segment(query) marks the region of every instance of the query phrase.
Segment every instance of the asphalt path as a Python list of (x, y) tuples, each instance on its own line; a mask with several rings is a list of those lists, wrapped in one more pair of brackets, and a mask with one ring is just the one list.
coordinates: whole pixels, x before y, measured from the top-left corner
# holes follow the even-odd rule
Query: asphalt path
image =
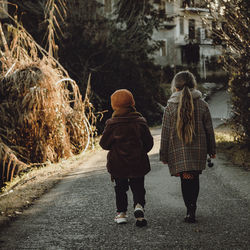
[[(170, 176), (168, 167), (159, 162), (159, 155), (160, 129), (152, 129), (155, 144), (150, 154), (150, 159), (152, 171), (146, 176), (146, 210), (145, 214), (148, 221), (148, 226), (143, 228), (136, 228), (133, 213), (131, 192), (129, 191), (129, 217), (127, 225), (118, 225), (114, 223), (115, 207), (114, 184), (110, 181), (110, 177), (105, 168), (106, 160), (106, 152), (98, 149), (92, 157), (80, 165), (54, 188), (40, 199), (7, 227), (0, 230), (0, 249), (117, 249), (214, 249), (250, 249), (250, 173), (232, 165), (220, 154), (214, 162), (215, 166), (204, 171), (200, 178), (200, 194), (198, 199), (197, 218), (199, 223), (189, 224), (183, 222), (186, 210), (182, 199), (179, 178)], [(218, 111), (216, 106), (228, 100), (217, 95), (215, 100), (219, 101), (213, 110)], [(212, 111), (213, 118), (218, 120), (219, 116)], [(221, 109), (224, 115), (226, 110)]]
[(209, 104), (209, 108), (213, 119), (213, 123), (214, 127), (216, 127), (222, 124), (228, 119), (232, 116), (231, 101), (229, 92), (224, 90), (219, 90), (221, 91), (218, 91), (212, 95), (208, 102)]
[(118, 225), (114, 223), (115, 209), (115, 199), (113, 185), (105, 169), (106, 157), (106, 152), (101, 150), (96, 152), (95, 156), (82, 164), (48, 193), (38, 200), (16, 220), (0, 232), (0, 249), (134, 249), (249, 249), (250, 243), (250, 218), (249, 209), (250, 203), (249, 172), (231, 166), (223, 159), (217, 158), (214, 168), (205, 170), (200, 179), (201, 185), (197, 213), (198, 224), (187, 224), (183, 222), (185, 209), (181, 194), (179, 177), (170, 177), (168, 167), (159, 162), (158, 155), (160, 136), (160, 129), (153, 129), (155, 145), (150, 154), (150, 158), (152, 170), (146, 177), (147, 202), (145, 215), (148, 221), (148, 226), (143, 228), (137, 228), (133, 216), (132, 197), (129, 190), (129, 219), (127, 225)]

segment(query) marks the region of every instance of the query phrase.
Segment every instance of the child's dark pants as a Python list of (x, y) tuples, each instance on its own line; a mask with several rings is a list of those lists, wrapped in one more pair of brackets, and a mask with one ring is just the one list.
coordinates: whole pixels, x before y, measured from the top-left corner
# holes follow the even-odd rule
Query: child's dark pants
[(127, 211), (128, 203), (127, 193), (125, 193), (129, 190), (129, 186), (130, 187), (133, 194), (134, 207), (139, 203), (143, 208), (145, 204), (145, 196), (146, 192), (144, 186), (144, 177), (139, 177), (137, 178), (115, 178), (115, 188), (116, 200), (117, 212), (125, 212)]

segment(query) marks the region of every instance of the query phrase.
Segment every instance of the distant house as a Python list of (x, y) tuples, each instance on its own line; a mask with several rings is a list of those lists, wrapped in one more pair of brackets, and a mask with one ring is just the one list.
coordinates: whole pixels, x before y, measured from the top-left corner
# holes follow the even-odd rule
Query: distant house
[[(153, 39), (161, 42), (161, 47), (154, 55), (155, 63), (163, 66), (170, 66), (172, 67), (179, 66), (196, 67), (202, 78), (206, 78), (208, 68), (207, 67), (208, 63), (217, 58), (222, 52), (221, 45), (214, 45), (212, 34), (212, 32), (214, 25), (205, 1), (201, 0), (177, 0), (173, 1), (165, 0), (149, 0), (155, 9), (158, 11), (160, 19), (160, 27), (153, 32)], [(96, 0), (103, 6), (101, 14), (109, 18), (114, 18), (115, 5), (119, 0)]]
[(2, 0), (0, 3), (0, 18), (1, 20), (4, 19), (8, 18), (8, 15), (5, 13), (8, 13), (8, 7), (7, 0)]
[(163, 66), (170, 65), (174, 64), (175, 66), (177, 63), (176, 59), (175, 44), (176, 36), (175, 32), (177, 24), (176, 23), (176, 18), (178, 10), (177, 11), (176, 5), (171, 2), (167, 1), (159, 0), (153, 0), (155, 1), (151, 1), (155, 9), (158, 10), (160, 17), (160, 25), (159, 29), (154, 31), (153, 36), (153, 40), (157, 40), (162, 42), (162, 45), (159, 51), (155, 53), (154, 57), (157, 64), (159, 64)]
[[(169, 65), (174, 66), (180, 65), (185, 66), (196, 66), (202, 77), (206, 77), (206, 64), (212, 59), (221, 54), (221, 45), (214, 45), (212, 37), (213, 22), (206, 5), (205, 1), (201, 0), (177, 0), (173, 1), (161, 0), (151, 0), (154, 6), (162, 15), (162, 21), (159, 30), (155, 30), (153, 37), (154, 39), (162, 41), (162, 46), (159, 51), (155, 55), (155, 62), (163, 66)], [(171, 21), (168, 21), (169, 17), (173, 17)]]

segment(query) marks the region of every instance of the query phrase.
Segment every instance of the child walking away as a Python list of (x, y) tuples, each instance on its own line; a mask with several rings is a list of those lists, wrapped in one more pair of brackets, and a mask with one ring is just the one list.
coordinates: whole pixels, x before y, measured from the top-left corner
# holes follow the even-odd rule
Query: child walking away
[(114, 111), (111, 118), (107, 120), (103, 134), (100, 141), (100, 146), (104, 149), (109, 151), (107, 157), (107, 167), (108, 171), (111, 175), (111, 180), (115, 182), (115, 190), (117, 211), (117, 215), (114, 220), (119, 224), (127, 223), (127, 215), (126, 215), (128, 204), (127, 191), (131, 188), (133, 196), (134, 206), (134, 215), (136, 219), (136, 226), (142, 227), (147, 225), (147, 221), (144, 217), (145, 195), (146, 192), (144, 186), (144, 177), (150, 170), (150, 165), (147, 153), (153, 148), (153, 138), (150, 132), (145, 118), (135, 110), (135, 102), (132, 93), (125, 89), (120, 89), (111, 94), (111, 105)]
[(187, 71), (183, 71), (176, 74), (172, 82), (172, 94), (165, 109), (163, 117), (161, 138), (160, 155), (160, 159), (164, 164), (168, 164), (171, 176), (179, 176), (181, 180), (181, 188), (184, 201), (187, 210), (187, 214), (185, 218), (185, 222), (192, 223), (196, 222), (195, 216), (196, 208), (196, 204), (199, 192), (199, 176), (206, 167), (207, 154), (212, 158), (216, 158), (216, 149), (214, 132), (210, 113), (207, 103), (201, 99), (201, 92), (196, 89), (196, 81), (192, 73)]

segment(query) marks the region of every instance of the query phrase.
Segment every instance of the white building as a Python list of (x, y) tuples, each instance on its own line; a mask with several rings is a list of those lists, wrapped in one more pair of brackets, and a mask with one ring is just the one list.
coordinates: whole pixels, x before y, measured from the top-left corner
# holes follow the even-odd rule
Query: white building
[[(153, 39), (163, 42), (160, 49), (154, 56), (156, 64), (163, 66), (167, 66), (168, 65), (173, 67), (178, 65), (185, 66), (192, 66), (197, 68), (201, 76), (206, 78), (207, 71), (206, 66), (212, 57), (215, 57), (221, 54), (221, 46), (213, 44), (213, 40), (211, 37), (213, 23), (211, 18), (205, 1), (201, 0), (149, 0), (155, 9), (159, 11), (160, 19), (161, 23), (159, 29), (154, 31), (153, 35)], [(119, 0), (97, 0), (105, 6), (103, 8), (105, 15), (111, 17), (114, 10), (115, 4)]]
[[(169, 65), (172, 66), (181, 65), (183, 66), (192, 65), (196, 66), (203, 77), (206, 77), (206, 64), (211, 58), (221, 54), (221, 46), (213, 45), (213, 41), (211, 37), (212, 25), (213, 24), (212, 19), (209, 14), (209, 11), (206, 7), (205, 1), (199, 0), (177, 0), (173, 1), (165, 0), (152, 0), (154, 8), (158, 9), (162, 17), (162, 24), (159, 30), (155, 30), (153, 37), (154, 39), (163, 41), (161, 49), (155, 54), (155, 62), (163, 66)], [(167, 21), (167, 17), (172, 17), (172, 21)]]

